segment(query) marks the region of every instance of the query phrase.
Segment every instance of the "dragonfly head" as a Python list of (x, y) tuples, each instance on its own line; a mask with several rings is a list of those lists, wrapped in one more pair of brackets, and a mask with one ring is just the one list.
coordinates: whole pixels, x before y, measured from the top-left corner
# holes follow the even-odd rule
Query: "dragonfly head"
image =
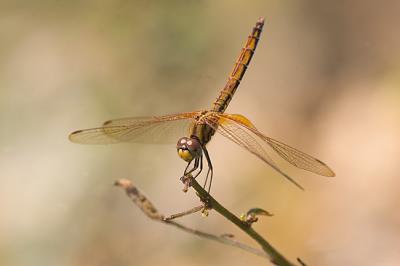
[(195, 158), (201, 156), (202, 152), (202, 148), (200, 143), (198, 139), (194, 138), (183, 137), (178, 140), (177, 145), (177, 151), (179, 156), (184, 160), (188, 162), (192, 161)]

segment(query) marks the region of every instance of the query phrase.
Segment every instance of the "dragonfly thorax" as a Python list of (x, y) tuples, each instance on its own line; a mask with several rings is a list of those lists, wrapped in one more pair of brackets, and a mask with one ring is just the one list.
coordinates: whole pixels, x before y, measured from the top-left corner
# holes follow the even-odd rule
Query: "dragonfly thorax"
[(178, 140), (177, 145), (177, 151), (179, 156), (184, 160), (188, 162), (192, 161), (194, 159), (201, 156), (202, 154), (202, 147), (198, 139), (194, 138), (183, 137)]

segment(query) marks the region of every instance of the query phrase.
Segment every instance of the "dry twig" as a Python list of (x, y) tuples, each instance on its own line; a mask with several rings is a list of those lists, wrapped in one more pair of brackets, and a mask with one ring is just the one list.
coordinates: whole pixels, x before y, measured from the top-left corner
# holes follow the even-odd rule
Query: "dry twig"
[[(196, 191), (204, 205), (196, 207), (190, 210), (177, 214), (166, 217), (162, 214), (158, 212), (154, 205), (145, 197), (131, 181), (125, 179), (121, 179), (115, 182), (115, 185), (124, 189), (126, 193), (139, 208), (150, 218), (157, 221), (172, 225), (184, 231), (201, 237), (219, 242), (228, 245), (236, 247), (259, 256), (266, 257), (273, 263), (276, 265), (285, 266), (294, 266), (295, 264), (289, 261), (274, 248), (247, 223), (242, 221), (226, 209), (205, 191), (197, 182), (197, 181), (189, 176), (184, 179), (185, 187), (193, 187)], [(259, 250), (237, 241), (232, 238), (232, 235), (227, 235), (227, 234), (219, 236), (207, 233), (194, 229), (188, 227), (177, 222), (173, 221), (173, 219), (200, 211), (206, 212), (209, 209), (213, 209), (222, 215), (237, 226), (257, 242), (263, 249)]]

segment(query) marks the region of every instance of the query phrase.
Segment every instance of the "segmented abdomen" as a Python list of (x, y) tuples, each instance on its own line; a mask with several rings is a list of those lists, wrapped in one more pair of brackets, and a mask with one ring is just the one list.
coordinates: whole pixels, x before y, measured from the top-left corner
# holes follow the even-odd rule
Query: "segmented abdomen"
[(234, 68), (228, 79), (228, 81), (225, 86), (221, 91), (219, 96), (214, 103), (212, 111), (221, 112), (221, 113), (225, 111), (235, 92), (239, 85), (241, 80), (254, 53), (261, 34), (264, 23), (264, 19), (260, 18), (253, 29), (251, 34), (248, 38), (246, 43), (241, 52), (234, 66)]

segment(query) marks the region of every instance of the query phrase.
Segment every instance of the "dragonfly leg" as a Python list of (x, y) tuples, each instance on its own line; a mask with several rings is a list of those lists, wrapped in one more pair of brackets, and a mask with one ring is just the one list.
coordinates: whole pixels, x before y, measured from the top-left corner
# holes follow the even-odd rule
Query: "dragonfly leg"
[[(198, 172), (194, 175), (193, 176), (194, 179), (202, 172), (203, 168), (203, 157), (202, 154), (199, 158), (200, 162), (200, 168)], [(197, 157), (196, 159), (198, 159)]]
[(191, 164), (192, 162), (191, 160), (187, 165), (184, 171), (184, 174), (186, 174), (187, 170)]
[[(194, 160), (194, 165), (188, 172), (187, 169), (188, 169), (190, 165), (193, 160), (192, 161), (188, 163), (187, 167), (185, 168), (184, 175), (186, 175), (190, 174), (196, 170), (197, 168), (198, 170), (199, 165), (199, 161), (200, 161), (198, 157), (197, 156)], [(196, 174), (196, 175), (197, 176), (199, 173)], [(201, 168), (200, 171), (201, 173)]]
[(190, 185), (189, 183), (186, 183), (188, 176), (189, 175), (197, 169), (198, 169), (200, 163), (200, 168), (198, 172), (190, 177), (195, 179), (202, 171), (203, 167), (203, 160), (202, 156), (201, 156), (194, 159), (194, 164), (193, 168), (188, 171), (187, 170), (191, 164), (191, 163), (193, 160), (190, 162), (188, 164), (185, 169), (184, 174), (180, 179), (185, 185), (184, 189), (182, 190), (185, 192), (187, 192), (188, 188)]
[(213, 168), (210, 157), (206, 148), (204, 147), (203, 146), (203, 150), (209, 167), (207, 173), (205, 181), (203, 188), (205, 189), (208, 179), (209, 175), (210, 176), (210, 180), (207, 192), (210, 193), (211, 186), (212, 182), (213, 174)]

